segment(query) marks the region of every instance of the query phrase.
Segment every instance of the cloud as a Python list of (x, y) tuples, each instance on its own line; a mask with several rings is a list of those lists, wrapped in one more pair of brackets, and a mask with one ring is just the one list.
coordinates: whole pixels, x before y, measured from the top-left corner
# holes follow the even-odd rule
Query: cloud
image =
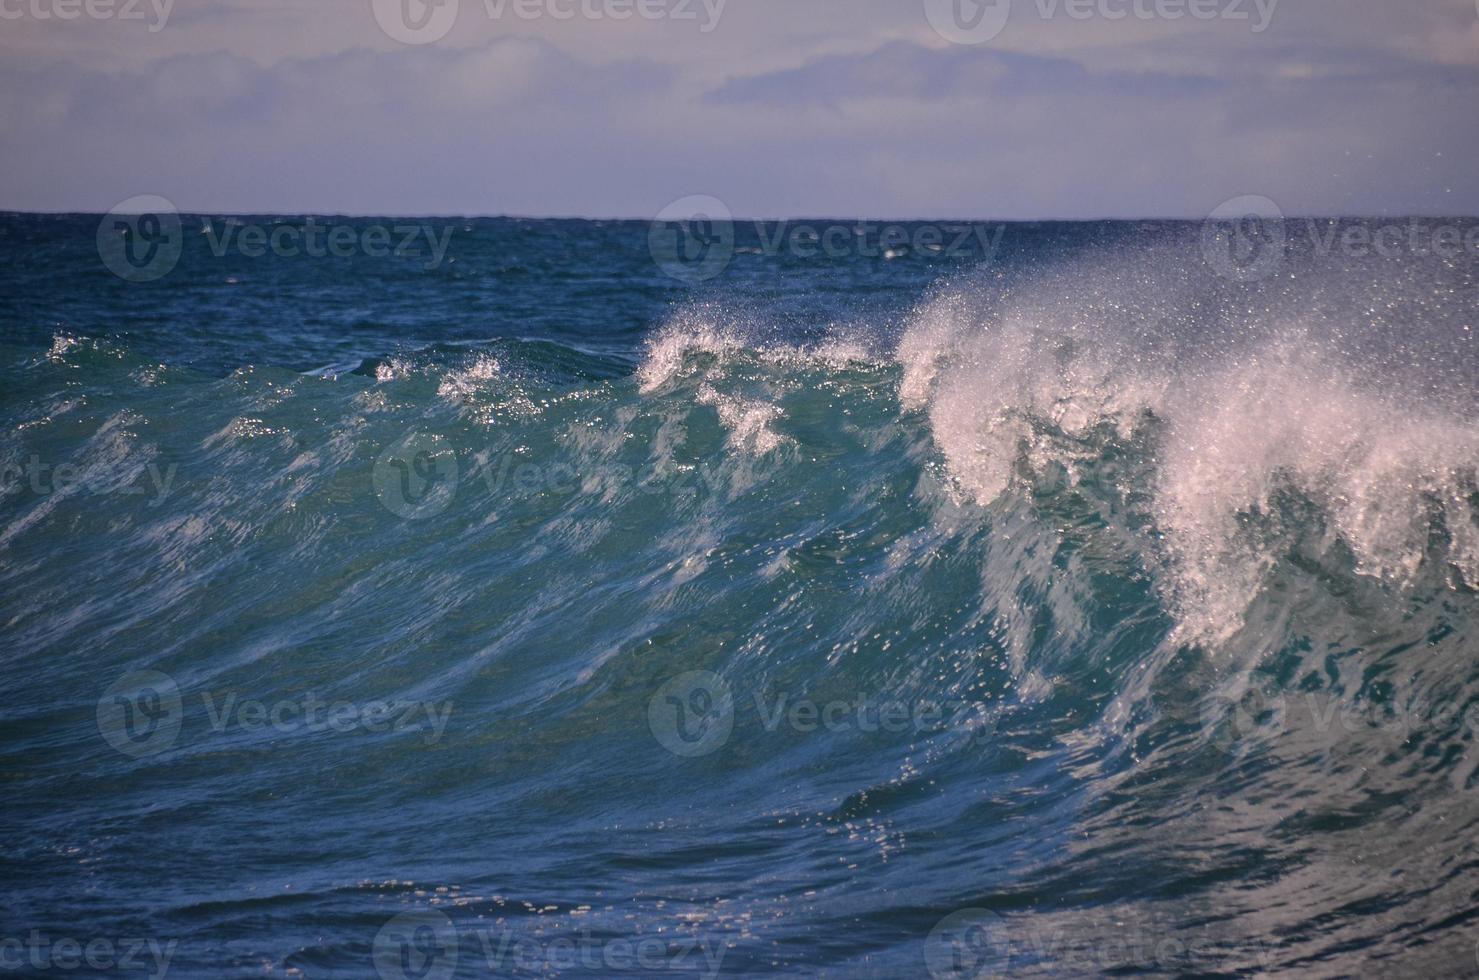
[(1158, 99), (1181, 99), (1205, 96), (1222, 87), (1222, 82), (1206, 76), (1147, 71), (1092, 71), (1074, 60), (966, 47), (934, 49), (906, 42), (894, 42), (862, 55), (830, 55), (796, 68), (731, 79), (708, 96), (711, 102), (781, 105), (813, 102), (834, 105), (871, 99), (964, 100), (987, 98), (1068, 95), (1090, 91), (1106, 95), (1127, 95)]
[[(580, 158), (578, 143), (623, 115), (648, 111), (647, 96), (658, 97), (672, 85), (672, 73), (660, 66), (626, 63), (593, 65), (577, 62), (542, 40), (514, 37), (471, 48), (397, 51), (387, 54), (362, 50), (283, 62), (269, 68), (227, 53), (169, 57), (138, 73), (79, 72), (58, 67), (0, 72), (5, 91), (0, 142), (8, 160), (18, 161), (3, 184), (7, 206), (107, 209), (113, 202), (140, 192), (163, 193), (183, 208), (210, 210), (460, 210), (498, 206), (490, 188), (508, 187), (546, 165), (563, 174)], [(44, 146), (47, 160), (23, 165)]]
[(1479, 133), (1472, 124), (1479, 74), (1467, 47), (1476, 16), (1470, 0), (1413, 0), (1399, 11), (1316, 0), (1281, 5), (1269, 31), (1254, 35), (1237, 23), (1043, 21), (1027, 5), (999, 40), (977, 47), (949, 45), (931, 31), (918, 4), (876, 0), (730, 3), (718, 29), (702, 35), (683, 23), (492, 22), (470, 1), (446, 42), (413, 49), (379, 34), (363, 0), (325, 0), (310, 6), (233, 4), (218, 17), (202, 7), (158, 35), (139, 34), (110, 58), (97, 45), (125, 25), (75, 25), (8, 34), (0, 82), (0, 208), (103, 210), (138, 193), (163, 193), (185, 209), (418, 214), (539, 214), (643, 217), (686, 194), (716, 195), (737, 215), (995, 218), (1201, 216), (1229, 197), (1261, 193), (1293, 213), (1479, 213)]
[[(845, 168), (850, 186), (868, 186), (870, 201), (914, 200), (914, 215), (992, 217), (1200, 216), (1229, 197), (1252, 193), (1269, 196), (1296, 213), (1473, 213), (1479, 206), (1479, 190), (1461, 168), (1479, 141), (1472, 127), (1454, 127), (1465, 103), (1479, 103), (1479, 71), (1426, 62), (1390, 48), (1332, 50), (1275, 41), (1243, 47), (1198, 46), (1196, 40), (1157, 38), (1086, 57), (1048, 56), (962, 47), (932, 48), (898, 41), (861, 54), (826, 55), (790, 68), (732, 78), (707, 95), (708, 104), (732, 111), (731, 127), (748, 117), (752, 144), (774, 142), (790, 122), (807, 131), (797, 147), (829, 147), (833, 152), (800, 150), (787, 157), (785, 182), (805, 179), (789, 172), (798, 157), (821, 171)], [(1167, 71), (1105, 66), (1167, 63)], [(1428, 111), (1409, 111), (1416, 98)], [(1181, 59), (1154, 57), (1175, 50)]]

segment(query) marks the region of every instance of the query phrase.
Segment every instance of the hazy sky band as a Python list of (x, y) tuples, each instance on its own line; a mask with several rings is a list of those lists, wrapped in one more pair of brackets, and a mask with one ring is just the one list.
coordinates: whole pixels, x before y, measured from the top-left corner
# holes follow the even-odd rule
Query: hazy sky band
[(1473, 0), (1030, 0), (976, 6), (972, 0), (470, 0), (314, 0), (0, 0), (0, 145), (4, 152), (3, 209), (104, 211), (138, 193), (161, 194), (185, 211), (652, 216), (681, 195), (710, 194), (741, 216), (847, 215), (887, 218), (1200, 217), (1236, 195), (1261, 194), (1290, 214), (1479, 214), (1479, 10)]

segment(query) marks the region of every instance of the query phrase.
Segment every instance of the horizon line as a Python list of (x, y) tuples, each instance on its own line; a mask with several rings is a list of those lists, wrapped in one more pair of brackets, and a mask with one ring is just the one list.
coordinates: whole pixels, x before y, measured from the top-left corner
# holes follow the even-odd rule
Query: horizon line
[[(656, 216), (634, 217), (547, 214), (427, 212), (415, 213), (279, 210), (223, 211), (179, 209), (176, 214), (209, 217), (329, 217), (355, 219), (430, 219), (564, 221), (651, 223), (657, 220)], [(1182, 215), (1011, 218), (995, 217), (883, 217), (820, 215), (795, 215), (782, 217), (734, 216), (724, 219), (736, 224), (774, 222), (920, 223), (949, 222), (1012, 224), (1132, 222), (1202, 222), (1210, 219), (1210, 214), (1188, 216)], [(1432, 212), (1386, 213), (1291, 213), (1279, 215), (1283, 220), (1331, 220), (1346, 219), (1367, 220), (1424, 219), (1479, 220), (1479, 214), (1448, 214)], [(67, 216), (101, 216), (114, 213), (110, 210), (44, 210), (0, 207), (0, 214), (56, 217)]]

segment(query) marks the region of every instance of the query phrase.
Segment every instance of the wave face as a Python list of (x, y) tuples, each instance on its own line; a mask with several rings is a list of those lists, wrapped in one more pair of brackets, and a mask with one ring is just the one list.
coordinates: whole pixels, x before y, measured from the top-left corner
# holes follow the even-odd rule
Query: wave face
[(1247, 284), (1214, 274), (1194, 224), (1007, 225), (990, 259), (897, 252), (812, 258), (742, 244), (723, 276), (694, 290), (661, 276), (638, 223), (461, 222), (439, 270), (390, 259), (218, 258), (192, 242), (172, 276), (147, 284), (112, 281), (87, 254), (97, 219), (6, 217), (0, 339), (0, 637), (13, 690), (0, 711), (0, 747), (13, 804), (2, 809), (6, 936), (141, 942), (134, 961), (188, 975), (420, 976), (686, 974), (881, 976), (1470, 973), (1476, 968), (1479, 800), (1479, 409), (1473, 329), (1479, 258), (1333, 254), (1293, 242), (1279, 273)]

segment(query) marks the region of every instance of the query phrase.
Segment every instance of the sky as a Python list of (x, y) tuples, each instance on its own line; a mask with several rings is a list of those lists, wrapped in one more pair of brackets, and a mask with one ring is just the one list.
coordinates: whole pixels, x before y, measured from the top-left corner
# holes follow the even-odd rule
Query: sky
[(221, 0), (0, 0), (0, 209), (102, 212), (137, 194), (161, 194), (183, 211), (406, 215), (521, 215), (649, 218), (685, 195), (709, 195), (742, 217), (995, 218), (1203, 217), (1232, 197), (1266, 196), (1287, 214), (1479, 215), (1479, 0), (992, 0), (546, 0)]

